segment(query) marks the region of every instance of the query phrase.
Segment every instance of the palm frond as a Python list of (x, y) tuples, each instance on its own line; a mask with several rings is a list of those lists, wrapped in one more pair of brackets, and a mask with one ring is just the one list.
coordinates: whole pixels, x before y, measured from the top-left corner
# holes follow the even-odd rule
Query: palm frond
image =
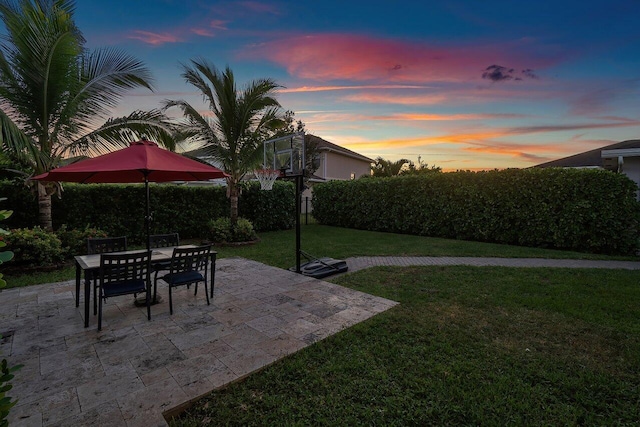
[(175, 149), (176, 141), (182, 138), (178, 125), (159, 110), (135, 111), (126, 117), (114, 118), (110, 119), (97, 129), (78, 139), (68, 146), (65, 154), (79, 155), (84, 154), (103, 154), (126, 146), (131, 142), (144, 138), (151, 140), (171, 150)]

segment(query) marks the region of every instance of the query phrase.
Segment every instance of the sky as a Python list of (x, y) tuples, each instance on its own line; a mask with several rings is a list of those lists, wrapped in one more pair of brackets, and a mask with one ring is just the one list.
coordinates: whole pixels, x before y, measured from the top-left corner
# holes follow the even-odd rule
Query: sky
[(139, 90), (127, 94), (113, 114), (117, 117), (139, 109), (159, 108), (164, 99), (183, 99), (207, 111), (199, 93), (181, 77), (182, 65), (201, 57), (222, 69), (229, 65), (241, 86), (256, 78), (273, 78), (281, 87), (276, 95), (284, 110), (292, 110), (310, 133), (372, 158), (407, 159), (441, 167), (444, 171), (526, 167), (629, 139), (640, 139), (640, 28), (637, 24), (640, 1), (547, 1), (456, 0), (446, 1), (365, 1), (355, 0), (293, 1), (117, 0), (105, 1), (77, 0), (75, 18), (90, 48), (119, 48), (143, 61), (154, 74), (154, 92)]

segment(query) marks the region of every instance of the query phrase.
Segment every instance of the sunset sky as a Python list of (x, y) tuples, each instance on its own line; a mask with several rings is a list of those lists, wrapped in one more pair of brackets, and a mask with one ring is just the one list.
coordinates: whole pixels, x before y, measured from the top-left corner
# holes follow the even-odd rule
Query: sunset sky
[(378, 155), (393, 160), (404, 158), (439, 166), (445, 170), (525, 167), (621, 141), (640, 138), (640, 1), (633, 1), (443, 1), (296, 1), (124, 0), (96, 1), (77, 1), (76, 19), (90, 47), (118, 47), (144, 61), (155, 75), (155, 92), (137, 91), (126, 97), (114, 115), (122, 115), (137, 109), (158, 108), (163, 99), (185, 99), (205, 108), (195, 90), (182, 81), (180, 64), (202, 56), (220, 68), (230, 65), (240, 82), (269, 76), (284, 87), (277, 96), (284, 109), (293, 110), (311, 133), (375, 159)]

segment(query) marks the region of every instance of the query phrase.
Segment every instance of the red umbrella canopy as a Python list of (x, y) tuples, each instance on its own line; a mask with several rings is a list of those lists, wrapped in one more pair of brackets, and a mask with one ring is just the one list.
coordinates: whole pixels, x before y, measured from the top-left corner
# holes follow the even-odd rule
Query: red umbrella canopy
[(129, 147), (120, 150), (55, 169), (47, 173), (34, 177), (35, 180), (89, 183), (130, 183), (145, 182), (145, 178), (150, 182), (191, 181), (197, 181), (220, 178), (227, 176), (224, 172), (217, 168), (195, 161), (183, 156), (158, 147), (156, 143), (150, 141), (143, 140), (132, 142)]

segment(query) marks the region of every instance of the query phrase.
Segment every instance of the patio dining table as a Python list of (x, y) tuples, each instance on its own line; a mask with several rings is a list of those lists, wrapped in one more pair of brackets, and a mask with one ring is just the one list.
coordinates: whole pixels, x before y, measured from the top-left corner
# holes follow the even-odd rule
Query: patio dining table
[[(82, 276), (84, 271), (84, 314), (85, 318), (84, 323), (85, 328), (89, 326), (90, 306), (91, 284), (89, 277), (90, 273), (100, 269), (100, 260), (101, 254), (92, 254), (90, 255), (79, 255), (74, 257), (75, 261), (76, 277), (76, 307), (79, 307), (80, 298), (79, 294)], [(179, 245), (181, 246), (156, 248), (151, 250), (151, 265), (171, 260), (174, 248), (192, 248), (197, 247), (194, 245)], [(217, 252), (211, 250), (211, 297), (213, 297), (215, 274), (215, 264)], [(139, 252), (142, 248), (137, 250), (130, 250), (122, 252), (115, 252), (113, 253), (125, 254)]]

